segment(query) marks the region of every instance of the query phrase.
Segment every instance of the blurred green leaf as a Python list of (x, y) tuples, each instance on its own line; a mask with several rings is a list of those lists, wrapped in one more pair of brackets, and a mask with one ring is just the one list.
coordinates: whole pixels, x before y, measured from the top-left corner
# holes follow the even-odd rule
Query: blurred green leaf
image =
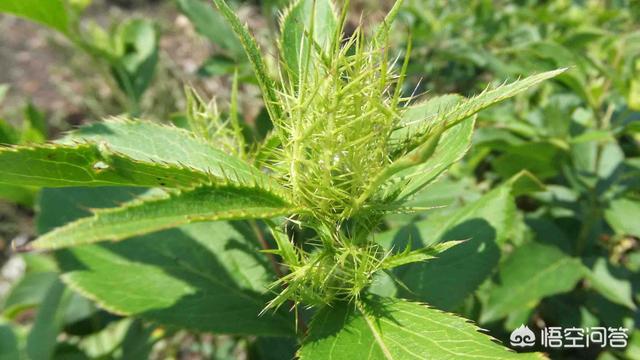
[(612, 200), (609, 204), (604, 213), (605, 218), (616, 234), (623, 235), (630, 235), (640, 237), (640, 223), (638, 220), (638, 216), (640, 213), (640, 201), (630, 198), (623, 197)]
[(177, 0), (178, 7), (183, 14), (188, 17), (194, 26), (197, 32), (205, 37), (214, 44), (220, 46), (228, 56), (230, 56), (235, 64), (248, 60), (242, 46), (238, 41), (236, 36), (233, 30), (220, 13), (216, 11), (209, 1), (195, 0)]
[(18, 340), (11, 326), (0, 322), (0, 360), (20, 360), (20, 355), (18, 345)]
[(6, 297), (2, 306), (2, 315), (8, 318), (13, 318), (22, 311), (39, 305), (45, 297), (48, 290), (57, 280), (57, 273), (53, 272), (35, 272), (25, 274), (17, 283), (13, 285)]
[(543, 297), (570, 291), (583, 276), (586, 272), (580, 260), (566, 255), (559, 249), (553, 246), (534, 242), (530, 242), (519, 247), (500, 265), (495, 285), (491, 287), (488, 300), (479, 319), (481, 323), (491, 322), (502, 318), (516, 311), (534, 308)]
[(2, 0), (0, 3), (0, 11), (18, 16), (36, 22), (54, 29), (66, 35), (69, 35), (69, 21), (63, 0)]
[(63, 325), (64, 314), (71, 293), (59, 280), (55, 280), (48, 289), (43, 301), (40, 305), (33, 325), (28, 335), (27, 339), (26, 352), (29, 358), (33, 360), (48, 360), (52, 358), (56, 347), (58, 334)]
[(617, 304), (625, 306), (635, 311), (636, 307), (633, 301), (632, 296), (632, 285), (628, 276), (624, 273), (623, 269), (614, 267), (613, 265), (609, 264), (606, 258), (597, 258), (590, 270), (586, 272), (587, 278), (590, 282), (591, 286), (596, 290), (604, 297)]

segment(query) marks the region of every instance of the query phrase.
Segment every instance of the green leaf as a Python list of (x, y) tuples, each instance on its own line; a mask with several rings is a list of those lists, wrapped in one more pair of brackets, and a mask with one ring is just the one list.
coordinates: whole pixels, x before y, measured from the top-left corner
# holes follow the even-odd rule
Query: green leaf
[(444, 310), (454, 310), (491, 274), (498, 263), (500, 256), (499, 244), (503, 243), (511, 232), (514, 223), (515, 209), (513, 194), (524, 175), (519, 175), (467, 205), (453, 212), (434, 212), (428, 216), (426, 220), (411, 223), (398, 230), (385, 233), (378, 236), (378, 241), (387, 247), (404, 248), (409, 242), (414, 250), (433, 244), (456, 240), (466, 240), (465, 242), (443, 253), (436, 258), (424, 263), (415, 263), (397, 269), (395, 273), (399, 280), (408, 287), (410, 291), (404, 290), (399, 291), (401, 296), (426, 302)]
[(18, 344), (18, 340), (11, 326), (4, 324), (0, 323), (0, 360), (20, 360), (20, 356)]
[(158, 60), (158, 34), (154, 25), (151, 21), (139, 19), (134, 19), (120, 24), (117, 28), (114, 34), (113, 39), (116, 51), (115, 58), (111, 61), (112, 71), (118, 85), (125, 94), (135, 102), (139, 102), (152, 80)]
[(83, 142), (105, 143), (107, 147), (115, 152), (121, 153), (139, 161), (163, 163), (183, 167), (193, 168), (205, 173), (210, 173), (215, 177), (243, 184), (264, 183), (268, 182), (268, 178), (255, 168), (243, 161), (220, 150), (197, 138), (190, 132), (174, 127), (165, 126), (145, 121), (130, 121), (119, 118), (83, 127), (69, 134), (62, 142), (66, 143)]
[(0, 117), (0, 145), (7, 144), (9, 145), (18, 143), (20, 137), (17, 130), (11, 125), (6, 121)]
[(382, 265), (382, 269), (391, 269), (403, 265), (430, 260), (436, 258), (438, 255), (452, 247), (462, 243), (462, 241), (447, 241), (447, 242), (436, 244), (412, 251), (409, 246), (403, 252), (391, 255), (383, 260)]
[(101, 210), (96, 210), (93, 216), (72, 222), (45, 234), (29, 245), (36, 249), (55, 249), (93, 243), (105, 240), (117, 241), (134, 236), (171, 228), (195, 222), (208, 221), (266, 218), (285, 215), (292, 211), (291, 207), (281, 198), (262, 189), (246, 187), (206, 185), (194, 189), (152, 198), (145, 197), (134, 200), (120, 207)]
[(457, 102), (454, 107), (449, 103), (445, 103), (441, 110), (434, 113), (429, 111), (428, 116), (423, 118), (422, 122), (414, 123), (410, 123), (404, 126), (410, 126), (414, 128), (419, 132), (424, 132), (429, 124), (437, 124), (441, 122), (446, 122), (447, 127), (453, 126), (486, 108), (499, 102), (514, 96), (546, 80), (554, 77), (562, 73), (568, 69), (565, 68), (555, 70), (541, 73), (497, 87), (487, 89), (479, 95)]
[(630, 235), (640, 237), (640, 223), (638, 220), (638, 214), (640, 214), (640, 201), (634, 200), (630, 198), (626, 198), (613, 199), (610, 203), (604, 214), (605, 218), (616, 234), (623, 235)]
[(504, 151), (504, 153), (492, 161), (492, 167), (502, 178), (508, 178), (516, 174), (521, 171), (526, 170), (532, 173), (539, 178), (546, 179), (554, 176), (558, 174), (563, 153), (560, 149), (547, 142), (528, 142), (523, 144), (508, 146)]
[[(124, 242), (88, 245), (55, 252), (62, 273), (62, 279), (73, 289), (97, 302), (99, 306), (117, 314), (134, 316), (165, 325), (200, 331), (252, 335), (291, 336), (294, 332), (293, 319), (285, 311), (258, 316), (271, 296), (267, 292), (267, 287), (274, 279), (266, 257), (259, 253), (258, 241), (250, 227), (243, 223), (212, 222), (193, 224), (179, 228), (130, 239)], [(43, 233), (74, 218), (89, 215), (89, 209), (113, 206), (113, 202), (131, 197), (130, 189), (108, 188), (69, 188), (65, 189), (44, 189), (41, 198), (41, 212), (38, 219), (39, 232)]]
[(481, 324), (497, 320), (514, 312), (534, 308), (542, 298), (553, 295), (570, 291), (585, 274), (585, 270), (580, 260), (569, 256), (554, 246), (534, 242), (530, 242), (517, 248), (500, 266), (498, 277), (498, 283), (491, 288), (488, 300), (480, 318)]
[(2, 0), (0, 3), (0, 12), (9, 13), (44, 25), (61, 32), (67, 36), (69, 33), (69, 21), (65, 6), (62, 0), (49, 0), (45, 1), (39, 0)]
[(292, 82), (296, 84), (305, 67), (311, 69), (313, 65), (309, 63), (313, 57), (308, 56), (316, 51), (313, 46), (309, 50), (309, 36), (324, 52), (332, 46), (332, 40), (335, 36), (338, 22), (331, 0), (297, 0), (285, 13), (282, 18), (281, 28), (280, 43), (282, 54), (282, 59), (291, 77)]
[(246, 57), (242, 45), (238, 43), (235, 33), (221, 15), (208, 3), (200, 0), (178, 0), (177, 3), (180, 10), (193, 24), (197, 32), (204, 36), (213, 43), (219, 46), (227, 52), (236, 62), (245, 61)]
[(11, 289), (7, 295), (2, 306), (2, 315), (8, 318), (12, 318), (19, 314), (23, 310), (37, 306), (44, 298), (47, 291), (57, 279), (57, 273), (53, 272), (35, 272), (25, 274)]
[(215, 4), (229, 24), (241, 43), (251, 63), (261, 89), (266, 108), (267, 108), (272, 119), (278, 119), (282, 118), (282, 109), (280, 108), (278, 98), (276, 94), (276, 87), (275, 83), (268, 73), (257, 43), (246, 27), (240, 21), (234, 12), (224, 0), (212, 0)]
[(470, 118), (455, 126), (445, 131), (439, 141), (432, 156), (424, 162), (420, 164), (396, 173), (390, 180), (396, 185), (391, 186), (388, 191), (394, 193), (398, 192), (397, 199), (406, 200), (432, 182), (452, 165), (461, 159), (470, 147), (475, 122), (475, 118)]
[(207, 182), (212, 180), (209, 174), (190, 168), (156, 162), (135, 160), (125, 155), (119, 154), (103, 146), (88, 143), (76, 145), (45, 145), (30, 147), (22, 147), (0, 148), (0, 183), (29, 186), (63, 187), (68, 186), (99, 186), (132, 185), (152, 187), (157, 186), (175, 187)]
[(7, 200), (14, 203), (29, 207), (33, 205), (34, 200), (36, 192), (36, 189), (27, 187), (5, 184), (0, 183), (0, 199)]
[(312, 321), (310, 331), (299, 353), (301, 360), (349, 360), (354, 358), (374, 360), (413, 359), (544, 359), (544, 355), (536, 353), (518, 354), (498, 344), (489, 336), (481, 333), (479, 328), (463, 318), (431, 308), (425, 305), (394, 299), (375, 299), (354, 306), (344, 303), (325, 308), (318, 312)]
[(594, 289), (604, 297), (617, 304), (625, 306), (632, 310), (636, 309), (632, 296), (633, 293), (631, 281), (623, 272), (621, 268), (617, 268), (609, 264), (606, 258), (598, 258), (594, 263), (590, 271), (586, 272), (587, 278)]
[(63, 325), (63, 319), (67, 304), (71, 294), (65, 286), (57, 279), (49, 288), (43, 302), (40, 305), (33, 325), (28, 335), (26, 350), (29, 359), (34, 360), (48, 360), (52, 358), (57, 341), (58, 334)]

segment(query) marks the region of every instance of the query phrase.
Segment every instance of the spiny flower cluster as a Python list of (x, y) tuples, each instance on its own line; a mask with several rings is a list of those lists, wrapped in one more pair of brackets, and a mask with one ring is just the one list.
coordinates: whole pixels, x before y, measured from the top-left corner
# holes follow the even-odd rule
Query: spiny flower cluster
[(398, 89), (399, 77), (394, 75), (392, 65), (388, 59), (385, 47), (373, 42), (366, 44), (360, 29), (329, 57), (318, 53), (299, 82), (291, 83), (280, 94), (285, 116), (277, 120), (275, 125), (282, 144), (280, 160), (276, 165), (286, 187), (291, 191), (293, 199), (300, 207), (310, 209), (312, 221), (337, 224), (354, 216), (361, 206), (358, 201), (376, 176), (390, 163), (390, 138), (403, 110)]

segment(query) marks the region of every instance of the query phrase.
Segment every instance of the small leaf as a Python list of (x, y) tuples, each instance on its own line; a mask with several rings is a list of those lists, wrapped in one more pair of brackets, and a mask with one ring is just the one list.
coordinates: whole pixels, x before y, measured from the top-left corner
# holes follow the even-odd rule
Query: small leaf
[(531, 242), (517, 248), (500, 266), (497, 284), (492, 287), (489, 293), (489, 298), (480, 318), (482, 323), (498, 320), (516, 311), (534, 308), (542, 298), (570, 291), (585, 274), (585, 269), (579, 259), (568, 256), (554, 246), (533, 242)]
[(441, 253), (463, 242), (464, 241), (449, 241), (436, 244), (412, 251), (409, 246), (403, 252), (392, 255), (388, 257), (383, 261), (382, 268), (385, 269), (391, 269), (403, 265), (416, 262), (420, 262), (436, 258)]
[(309, 335), (305, 340), (299, 354), (301, 360), (329, 359), (334, 360), (351, 360), (355, 357), (372, 360), (415, 359), (477, 359), (481, 358), (502, 359), (545, 359), (544, 355), (537, 353), (518, 354), (502, 346), (489, 336), (481, 333), (479, 328), (457, 315), (443, 312), (418, 303), (414, 303), (401, 300), (373, 298), (356, 306), (343, 303), (323, 309), (317, 313), (312, 321)]
[(94, 216), (80, 219), (45, 234), (29, 245), (36, 249), (55, 249), (93, 243), (106, 240), (116, 241), (134, 236), (171, 228), (195, 222), (260, 218), (267, 218), (289, 214), (293, 210), (284, 200), (262, 189), (242, 187), (206, 185), (166, 196), (152, 199), (138, 199), (126, 204), (121, 207), (95, 211)]
[(45, 1), (39, 0), (2, 0), (0, 3), (0, 12), (9, 13), (44, 25), (61, 32), (67, 36), (69, 33), (69, 21), (65, 6), (62, 0), (49, 0)]

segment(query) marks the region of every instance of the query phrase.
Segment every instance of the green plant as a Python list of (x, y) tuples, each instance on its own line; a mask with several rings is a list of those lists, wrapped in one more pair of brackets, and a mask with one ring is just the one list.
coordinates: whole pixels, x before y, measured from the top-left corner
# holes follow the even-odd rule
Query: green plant
[(111, 31), (106, 31), (96, 24), (91, 24), (85, 32), (81, 24), (82, 11), (92, 2), (81, 0), (51, 0), (44, 4), (37, 0), (7, 0), (0, 3), (0, 12), (12, 14), (46, 26), (63, 35), (78, 50), (89, 56), (95, 66), (93, 70), (99, 70), (107, 84), (112, 88), (116, 102), (132, 116), (139, 116), (142, 111), (142, 97), (152, 81), (158, 60), (158, 33), (154, 24), (148, 20), (138, 19), (128, 20), (116, 25)]
[[(464, 319), (417, 302), (384, 296), (373, 281), (385, 274), (402, 287), (391, 269), (414, 263), (424, 263), (462, 247), (464, 238), (450, 238), (460, 226), (482, 237), (491, 215), (473, 208), (450, 219), (435, 233), (430, 246), (392, 246), (379, 236), (382, 218), (389, 214), (418, 212), (423, 209), (405, 204), (463, 156), (469, 146), (477, 112), (564, 72), (564, 68), (542, 73), (489, 89), (470, 99), (451, 94), (420, 102), (402, 96), (402, 86), (409, 60), (397, 69), (388, 50), (389, 30), (402, 2), (397, 2), (368, 41), (360, 29), (344, 40), (344, 28), (348, 3), (337, 13), (330, 1), (297, 1), (283, 14), (279, 41), (280, 69), (278, 81), (271, 77), (254, 39), (223, 0), (213, 0), (243, 46), (262, 93), (274, 130), (257, 146), (248, 146), (235, 110), (226, 122), (194, 100), (186, 118), (188, 130), (120, 118), (79, 128), (53, 144), (2, 148), (0, 152), (0, 183), (70, 189), (44, 190), (38, 227), (43, 235), (22, 249), (56, 250), (62, 277), (69, 286), (112, 311), (189, 329), (246, 335), (301, 337), (301, 359), (346, 358), (368, 354), (370, 358), (452, 357), (539, 358), (541, 354), (517, 354), (499, 346)], [(528, 191), (532, 178), (521, 173), (484, 197), (478, 207)], [(309, 311), (314, 315), (307, 328)]]

